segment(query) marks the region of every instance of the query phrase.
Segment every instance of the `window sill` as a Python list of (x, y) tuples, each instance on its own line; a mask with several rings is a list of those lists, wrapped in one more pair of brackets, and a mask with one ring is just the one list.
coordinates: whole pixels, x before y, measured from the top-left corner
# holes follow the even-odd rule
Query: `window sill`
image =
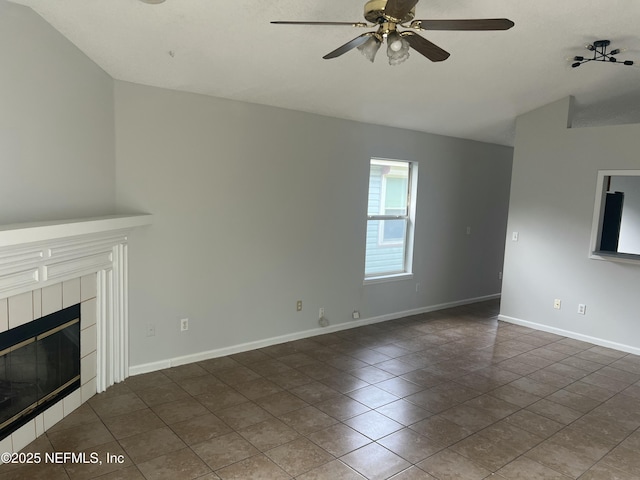
[(406, 280), (414, 278), (412, 273), (402, 273), (398, 274), (387, 275), (372, 277), (368, 277), (364, 279), (363, 285), (367, 285), (374, 284), (392, 282)]
[(616, 252), (599, 251), (595, 251), (591, 253), (590, 258), (592, 259), (615, 262), (631, 264), (640, 265), (640, 255), (636, 254), (632, 254)]

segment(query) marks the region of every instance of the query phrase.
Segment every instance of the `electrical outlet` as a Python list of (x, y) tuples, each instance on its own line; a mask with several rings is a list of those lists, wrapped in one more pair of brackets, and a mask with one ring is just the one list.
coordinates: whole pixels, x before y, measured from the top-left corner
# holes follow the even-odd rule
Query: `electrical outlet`
[(325, 314), (325, 312), (324, 308), (320, 307), (322, 308), (319, 308), (319, 318), (323, 318)]
[(298, 300), (296, 303), (296, 311), (302, 311), (303, 307), (302, 302), (302, 300)]
[(352, 313), (352, 319), (360, 319), (360, 312), (358, 310), (354, 310)]
[(417, 294), (420, 290), (420, 284), (419, 282), (415, 284), (415, 290)]
[(561, 300), (559, 299), (555, 299), (553, 305), (554, 309), (561, 309)]
[(512, 241), (517, 242), (519, 239), (519, 233), (517, 232), (513, 232), (512, 235)]
[(189, 321), (189, 319), (188, 318), (184, 318), (180, 320), (180, 331), (187, 331), (189, 327), (188, 323)]
[(578, 307), (578, 314), (585, 315), (586, 313), (586, 305), (584, 304), (579, 304)]
[(151, 323), (149, 323), (147, 324), (146, 335), (148, 337), (155, 336), (155, 325)]
[(502, 280), (503, 276), (503, 274), (504, 273), (500, 272), (498, 274), (498, 279), (501, 280)]

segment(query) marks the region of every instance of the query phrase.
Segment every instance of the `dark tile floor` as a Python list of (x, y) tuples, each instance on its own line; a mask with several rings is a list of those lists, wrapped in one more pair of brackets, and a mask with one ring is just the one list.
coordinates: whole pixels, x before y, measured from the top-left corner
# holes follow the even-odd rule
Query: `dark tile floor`
[(96, 396), (25, 449), (34, 452), (60, 451), (123, 455), (125, 464), (80, 465), (71, 463), (30, 466), (2, 465), (0, 479), (268, 479), (376, 479), (413, 480), (534, 479), (631, 480), (640, 478), (640, 357), (543, 332), (497, 321), (498, 302), (485, 302), (301, 340), (134, 377)]

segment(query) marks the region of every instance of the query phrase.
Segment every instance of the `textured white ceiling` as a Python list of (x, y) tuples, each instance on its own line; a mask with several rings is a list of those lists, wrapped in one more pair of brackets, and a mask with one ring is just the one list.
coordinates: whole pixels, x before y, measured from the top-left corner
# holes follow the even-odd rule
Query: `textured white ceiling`
[(414, 51), (405, 64), (390, 67), (382, 50), (372, 65), (356, 49), (334, 60), (322, 60), (322, 56), (367, 30), (349, 27), (270, 25), (270, 20), (333, 21), (362, 21), (364, 0), (166, 0), (164, 4), (150, 5), (134, 0), (12, 0), (32, 8), (116, 79), (338, 117), (507, 145), (513, 145), (515, 116), (569, 95), (576, 96), (576, 122), (583, 125), (640, 122), (640, 68), (592, 62), (574, 70), (566, 58), (589, 54), (584, 45), (598, 39), (611, 39), (613, 47), (628, 48), (619, 58), (640, 62), (640, 39), (637, 34), (640, 17), (640, 1), (624, 0), (420, 0), (415, 17), (423, 19), (507, 17), (515, 22), (515, 28), (501, 32), (421, 32), (424, 36), (451, 53), (449, 60), (434, 64)]

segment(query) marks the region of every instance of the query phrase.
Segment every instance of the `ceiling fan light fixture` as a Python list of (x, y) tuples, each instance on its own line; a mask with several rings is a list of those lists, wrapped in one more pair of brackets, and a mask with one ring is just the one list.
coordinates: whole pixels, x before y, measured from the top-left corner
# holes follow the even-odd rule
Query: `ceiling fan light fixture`
[(139, 0), (140, 2), (150, 4), (157, 4), (164, 3), (165, 0)]
[(410, 46), (407, 40), (404, 39), (396, 30), (387, 34), (387, 54), (390, 65), (398, 65), (409, 59), (409, 54)]
[(357, 47), (357, 48), (369, 61), (373, 63), (376, 55), (381, 45), (381, 41), (373, 34), (365, 43)]
[[(323, 56), (325, 60), (334, 59), (354, 49), (358, 48), (363, 55), (372, 62), (382, 43), (387, 39), (387, 54), (390, 65), (397, 65), (404, 62), (409, 56), (409, 50), (413, 49), (433, 62), (441, 62), (449, 58), (450, 54), (442, 48), (414, 32), (414, 30), (481, 31), (508, 30), (514, 26), (514, 22), (506, 18), (435, 20), (415, 20), (415, 8), (419, 0), (367, 0), (365, 5), (364, 16), (367, 22), (305, 21), (272, 21), (271, 24), (345, 26), (371, 28), (377, 27), (377, 32), (369, 32), (362, 34)], [(410, 30), (398, 32), (397, 27)]]

